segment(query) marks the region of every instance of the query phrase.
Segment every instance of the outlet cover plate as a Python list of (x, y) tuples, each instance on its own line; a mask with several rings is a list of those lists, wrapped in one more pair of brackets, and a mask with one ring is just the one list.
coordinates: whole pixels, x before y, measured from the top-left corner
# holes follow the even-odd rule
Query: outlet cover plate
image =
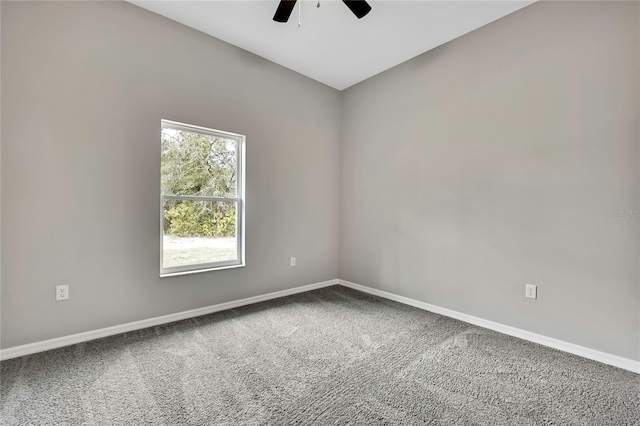
[(537, 285), (527, 284), (526, 285), (525, 297), (528, 298), (536, 299), (537, 297)]
[(60, 286), (56, 286), (56, 301), (68, 300), (69, 298), (69, 285), (58, 285)]

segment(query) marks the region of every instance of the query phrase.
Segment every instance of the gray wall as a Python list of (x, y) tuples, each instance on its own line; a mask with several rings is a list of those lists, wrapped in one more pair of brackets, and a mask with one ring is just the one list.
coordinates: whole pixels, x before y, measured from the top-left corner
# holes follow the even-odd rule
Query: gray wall
[[(639, 360), (639, 218), (606, 216), (606, 212), (639, 209), (639, 8), (637, 3), (550, 2), (532, 5), (341, 93), (215, 39), (131, 5), (117, 2), (1, 3), (2, 82), (1, 234), (1, 344), (3, 348), (210, 305), (337, 277), (626, 357)], [(164, 118), (247, 134), (247, 268), (159, 280), (159, 119)], [(70, 283), (70, 301), (54, 302), (54, 286)], [(524, 300), (524, 283), (538, 284), (539, 300)], [(297, 268), (287, 266), (292, 255), (298, 258)], [(338, 224), (340, 229), (340, 268), (338, 273)]]
[[(340, 111), (340, 92), (220, 41), (132, 5), (120, 2), (20, 3), (2, 2), (2, 189), (2, 348), (14, 346), (337, 278)], [(247, 135), (246, 268), (159, 279), (160, 120), (164, 118)], [(55, 285), (70, 284), (70, 301), (55, 302)], [(289, 256), (297, 256), (297, 267), (289, 267)]]
[[(639, 360), (639, 217), (607, 217), (606, 211), (639, 209), (639, 3), (539, 2), (394, 68), (343, 92), (343, 137), (341, 155), (340, 278), (628, 358)], [(538, 285), (539, 300), (524, 299), (525, 282)]]

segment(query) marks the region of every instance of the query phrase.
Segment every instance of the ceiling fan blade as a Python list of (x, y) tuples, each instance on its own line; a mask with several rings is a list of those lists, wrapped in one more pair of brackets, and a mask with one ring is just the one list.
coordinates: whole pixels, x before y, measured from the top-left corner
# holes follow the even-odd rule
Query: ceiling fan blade
[(274, 21), (279, 22), (286, 23), (288, 20), (292, 12), (297, 0), (281, 0), (279, 4), (275, 14), (273, 18)]
[(362, 18), (370, 12), (372, 8), (366, 1), (362, 0), (343, 0), (343, 1), (351, 11), (355, 14), (358, 19)]

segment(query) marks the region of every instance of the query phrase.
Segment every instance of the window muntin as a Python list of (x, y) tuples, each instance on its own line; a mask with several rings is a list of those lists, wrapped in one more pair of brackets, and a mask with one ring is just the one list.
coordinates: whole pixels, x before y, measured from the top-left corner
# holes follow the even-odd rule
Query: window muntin
[(161, 147), (161, 275), (167, 275), (243, 265), (243, 220), (244, 206), (243, 182), (244, 136), (170, 121), (162, 120)]

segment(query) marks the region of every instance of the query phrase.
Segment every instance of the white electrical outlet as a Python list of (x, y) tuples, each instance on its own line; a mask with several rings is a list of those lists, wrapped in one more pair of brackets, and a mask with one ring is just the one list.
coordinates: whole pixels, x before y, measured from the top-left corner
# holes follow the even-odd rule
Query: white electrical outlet
[(537, 297), (537, 286), (535, 285), (530, 284), (526, 284), (526, 288), (525, 297), (528, 298), (536, 299)]
[(69, 299), (69, 286), (67, 285), (59, 285), (57, 286), (56, 287), (56, 301), (60, 301)]
[(290, 261), (290, 265), (291, 267), (295, 267), (296, 265), (296, 257), (291, 257)]

